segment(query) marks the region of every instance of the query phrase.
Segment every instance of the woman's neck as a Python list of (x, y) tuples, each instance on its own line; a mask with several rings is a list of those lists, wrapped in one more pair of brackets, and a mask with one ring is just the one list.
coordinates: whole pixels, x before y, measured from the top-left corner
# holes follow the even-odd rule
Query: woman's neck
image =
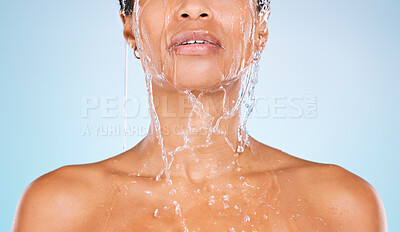
[(151, 156), (166, 157), (163, 161), (173, 162), (169, 169), (171, 176), (186, 177), (196, 182), (203, 180), (208, 177), (216, 176), (232, 171), (236, 168), (236, 164), (238, 157), (237, 151), (238, 143), (238, 130), (240, 123), (240, 105), (235, 111), (234, 108), (237, 104), (240, 85), (240, 80), (236, 80), (228, 85), (215, 90), (200, 93), (192, 91), (180, 92), (175, 89), (162, 86), (155, 82), (152, 87), (154, 107), (151, 114), (151, 124), (149, 133), (142, 145), (143, 149)]

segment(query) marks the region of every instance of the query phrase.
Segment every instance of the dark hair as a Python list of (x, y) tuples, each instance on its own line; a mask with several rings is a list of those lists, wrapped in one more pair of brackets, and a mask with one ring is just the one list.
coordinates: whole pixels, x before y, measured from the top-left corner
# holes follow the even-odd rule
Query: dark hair
[[(120, 5), (125, 15), (130, 15), (133, 11), (133, 1), (135, 0), (119, 0)], [(256, 0), (257, 2), (257, 7), (260, 12), (268, 10), (270, 5), (270, 0)]]

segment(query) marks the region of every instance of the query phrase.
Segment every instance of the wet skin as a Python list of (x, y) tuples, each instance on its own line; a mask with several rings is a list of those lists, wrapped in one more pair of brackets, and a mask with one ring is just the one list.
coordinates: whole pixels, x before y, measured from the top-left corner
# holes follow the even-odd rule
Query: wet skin
[[(211, 144), (205, 148), (177, 153), (170, 172), (173, 185), (168, 185), (164, 174), (159, 182), (155, 178), (164, 167), (158, 140), (151, 136), (156, 134), (154, 112), (151, 116), (150, 133), (141, 143), (125, 153), (97, 163), (62, 167), (35, 180), (24, 192), (18, 205), (12, 232), (68, 232), (107, 231), (111, 232), (174, 231), (216, 231), (315, 232), (382, 232), (387, 231), (384, 208), (378, 194), (366, 181), (336, 165), (314, 163), (300, 159), (250, 139), (250, 146), (236, 158), (226, 141), (238, 141), (238, 127), (241, 115), (237, 112), (220, 123), (221, 128), (226, 128), (224, 136), (213, 135)], [(150, 72), (156, 76), (162, 72), (169, 83), (174, 87), (201, 91), (220, 86), (226, 79), (241, 72), (242, 65), (251, 63), (255, 52), (261, 51), (266, 42), (268, 35), (264, 16), (254, 20), (254, 7), (249, 0), (170, 0), (166, 6), (155, 0), (142, 0), (140, 17), (144, 49), (141, 57), (150, 61)], [(189, 120), (193, 127), (203, 128), (208, 125), (202, 117), (195, 117), (183, 109), (180, 99), (187, 96), (180, 94), (174, 89), (155, 83), (152, 95), (161, 99), (155, 108), (160, 124), (187, 128)], [(203, 112), (215, 119), (223, 116), (225, 108), (232, 109), (239, 94), (240, 80), (227, 82), (222, 91), (205, 94), (203, 103), (212, 102), (213, 110)], [(179, 45), (188, 47), (175, 48), (183, 55), (170, 53), (169, 44), (182, 33), (195, 30), (206, 39), (205, 31), (215, 35), (223, 47), (218, 49), (213, 45)], [(136, 42), (132, 17), (121, 15), (124, 26), (124, 37), (135, 48)], [(183, 138), (175, 133), (166, 133), (162, 139), (170, 151), (181, 145)], [(192, 147), (204, 145), (205, 135), (193, 135), (190, 139)], [(200, 162), (195, 162), (192, 156), (195, 152)], [(223, 102), (226, 96), (229, 101)], [(175, 116), (168, 116), (172, 112)]]
[(183, 231), (182, 218), (186, 218), (185, 225), (191, 231), (228, 231), (233, 228), (237, 231), (355, 231), (373, 232), (386, 231), (385, 217), (381, 200), (373, 188), (364, 180), (336, 165), (320, 164), (299, 159), (278, 150), (253, 141), (256, 151), (250, 156), (243, 155), (240, 160), (244, 167), (240, 171), (234, 170), (229, 174), (210, 180), (194, 181), (189, 178), (173, 178), (176, 194), (172, 195), (179, 199), (182, 217), (175, 213), (174, 205), (169, 203), (171, 187), (163, 180), (159, 181), (154, 180), (157, 173), (142, 173), (140, 177), (132, 171), (141, 166), (142, 159), (135, 148), (118, 156), (98, 163), (63, 167), (41, 177), (33, 182), (26, 190), (19, 204), (12, 232), (27, 231), (34, 232), (59, 231)]

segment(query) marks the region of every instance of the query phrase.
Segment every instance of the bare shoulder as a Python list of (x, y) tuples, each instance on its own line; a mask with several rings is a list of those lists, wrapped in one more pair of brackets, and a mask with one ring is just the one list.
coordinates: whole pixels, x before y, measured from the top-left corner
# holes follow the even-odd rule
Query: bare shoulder
[(321, 215), (321, 218), (325, 218), (329, 223), (334, 231), (346, 231), (383, 232), (387, 231), (386, 217), (382, 201), (377, 192), (368, 182), (356, 175), (337, 165), (313, 163), (314, 162), (306, 162), (303, 166), (293, 171), (297, 173), (299, 186), (307, 186), (298, 188), (303, 191), (315, 214)]
[(39, 231), (43, 232), (50, 231), (80, 231), (89, 220), (98, 203), (108, 198), (106, 196), (108, 187), (106, 183), (108, 176), (103, 166), (99, 164), (87, 164), (85, 165), (74, 165), (62, 167), (40, 177), (34, 181), (26, 188), (19, 201), (16, 212), (12, 230), (14, 232), (28, 231), (33, 232)]
[[(331, 227), (331, 231), (345, 231), (386, 232), (387, 228), (385, 211), (382, 201), (377, 192), (367, 181), (345, 169), (337, 165), (312, 162), (290, 155), (280, 150), (265, 145), (261, 145), (259, 154), (268, 154), (266, 162), (258, 162), (265, 164), (272, 163), (272, 165), (264, 165), (280, 174), (281, 178), (286, 179), (290, 179), (290, 184), (288, 187), (288, 197), (294, 193), (304, 197), (310, 207), (313, 214), (325, 219)], [(263, 160), (262, 155), (259, 156), (258, 161)]]

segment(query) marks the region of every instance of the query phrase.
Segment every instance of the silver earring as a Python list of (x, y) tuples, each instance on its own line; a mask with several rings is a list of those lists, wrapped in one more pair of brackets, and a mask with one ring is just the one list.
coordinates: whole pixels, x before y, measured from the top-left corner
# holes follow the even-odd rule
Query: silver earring
[(140, 56), (136, 46), (135, 45), (134, 54), (134, 55), (136, 59), (140, 59)]

